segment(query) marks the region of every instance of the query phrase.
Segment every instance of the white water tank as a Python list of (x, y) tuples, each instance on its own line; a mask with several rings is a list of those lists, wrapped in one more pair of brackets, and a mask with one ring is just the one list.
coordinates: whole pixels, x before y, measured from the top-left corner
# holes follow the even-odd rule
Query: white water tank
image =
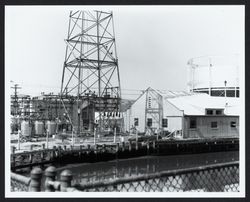
[(31, 136), (31, 126), (29, 122), (30, 121), (26, 121), (24, 119), (21, 123), (21, 134), (24, 136)]
[(46, 124), (47, 127), (46, 127), (48, 131), (49, 135), (52, 135), (56, 133), (56, 122), (54, 121), (47, 121)]
[(35, 121), (35, 134), (38, 135), (43, 135), (44, 133), (44, 123), (41, 121)]

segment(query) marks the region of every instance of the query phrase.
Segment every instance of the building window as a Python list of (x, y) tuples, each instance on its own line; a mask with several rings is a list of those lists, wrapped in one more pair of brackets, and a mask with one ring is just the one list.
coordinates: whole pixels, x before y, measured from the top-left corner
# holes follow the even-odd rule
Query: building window
[(230, 124), (231, 128), (236, 128), (236, 122), (235, 121), (231, 121)]
[(152, 118), (148, 118), (147, 121), (147, 126), (150, 127), (152, 126)]
[(222, 115), (222, 110), (216, 110), (216, 115)]
[(207, 109), (206, 112), (207, 115), (213, 115), (213, 110), (211, 109)]
[(168, 127), (168, 119), (167, 118), (163, 118), (162, 121), (162, 127)]
[(223, 109), (206, 109), (206, 115), (222, 115), (223, 113)]
[(139, 118), (134, 118), (134, 126), (139, 126)]
[(197, 126), (196, 119), (192, 118), (194, 119), (190, 119), (190, 129), (195, 129)]
[(211, 122), (211, 128), (218, 128), (218, 125), (216, 121), (215, 122)]

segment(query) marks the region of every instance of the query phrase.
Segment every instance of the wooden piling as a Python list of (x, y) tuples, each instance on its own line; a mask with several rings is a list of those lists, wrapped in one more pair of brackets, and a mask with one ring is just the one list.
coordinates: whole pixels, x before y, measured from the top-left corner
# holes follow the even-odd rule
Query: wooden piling
[(13, 146), (11, 146), (12, 159), (13, 163), (14, 164), (12, 164), (14, 168), (15, 166), (15, 161), (16, 159), (14, 153), (15, 155), (15, 150), (17, 149)]
[(122, 150), (124, 153), (125, 149), (125, 142), (122, 142)]
[(40, 154), (41, 161), (43, 161), (44, 157), (44, 152), (42, 150)]
[(102, 152), (105, 153), (106, 151), (106, 144), (103, 144), (102, 147)]
[(31, 152), (29, 155), (29, 163), (32, 164), (33, 160), (33, 154)]
[(62, 147), (60, 146), (58, 146), (58, 157), (61, 158), (62, 156)]
[(82, 150), (83, 146), (84, 145), (80, 145), (79, 158), (83, 157), (82, 156), (82, 152), (83, 148)]
[(132, 146), (130, 141), (128, 142), (129, 146), (129, 151), (133, 150), (132, 149)]
[(119, 148), (119, 143), (117, 143), (116, 146), (116, 155), (115, 153), (116, 156), (116, 160), (118, 158)]
[(150, 143), (151, 142), (147, 141), (147, 155), (149, 155)]
[(52, 154), (52, 158), (50, 155), (51, 159), (50, 160), (54, 159), (56, 156), (56, 146), (53, 146)]
[(91, 153), (90, 152), (90, 145), (88, 143), (87, 148), (87, 154)]
[(119, 143), (116, 143), (116, 151), (118, 154), (119, 150)]

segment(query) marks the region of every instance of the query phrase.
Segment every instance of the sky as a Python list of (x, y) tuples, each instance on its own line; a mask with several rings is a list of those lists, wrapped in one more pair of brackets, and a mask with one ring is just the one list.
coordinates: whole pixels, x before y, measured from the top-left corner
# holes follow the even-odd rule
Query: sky
[(22, 88), (18, 92), (25, 94), (38, 95), (42, 92), (51, 92), (58, 93), (60, 89), (66, 45), (64, 41), (67, 35), (69, 15), (70, 10), (102, 10), (113, 11), (116, 42), (121, 82), (122, 95), (126, 98), (134, 97), (149, 86), (155, 89), (164, 90), (187, 90), (187, 63), (190, 58), (206, 55), (224, 55), (239, 54), (242, 61), (244, 57), (244, 6), (238, 6), (119, 6), (98, 6), (94, 7), (82, 6), (6, 6), (5, 11), (5, 80), (8, 88), (17, 82)]

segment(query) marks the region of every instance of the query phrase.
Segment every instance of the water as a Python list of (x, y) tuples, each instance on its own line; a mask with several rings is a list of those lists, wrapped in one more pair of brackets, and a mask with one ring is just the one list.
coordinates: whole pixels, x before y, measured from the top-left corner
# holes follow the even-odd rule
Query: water
[(208, 165), (216, 163), (230, 162), (239, 160), (239, 151), (231, 151), (229, 152), (219, 152), (211, 153), (195, 154), (187, 155), (165, 156), (149, 156), (138, 158), (129, 159), (123, 160), (116, 160), (107, 162), (89, 163), (80, 164), (74, 165), (68, 165), (57, 169), (59, 173), (66, 168), (71, 170), (74, 174), (73, 179), (73, 183), (86, 183), (100, 181), (108, 181), (114, 179), (132, 176), (154, 173), (161, 171), (180, 169)]

